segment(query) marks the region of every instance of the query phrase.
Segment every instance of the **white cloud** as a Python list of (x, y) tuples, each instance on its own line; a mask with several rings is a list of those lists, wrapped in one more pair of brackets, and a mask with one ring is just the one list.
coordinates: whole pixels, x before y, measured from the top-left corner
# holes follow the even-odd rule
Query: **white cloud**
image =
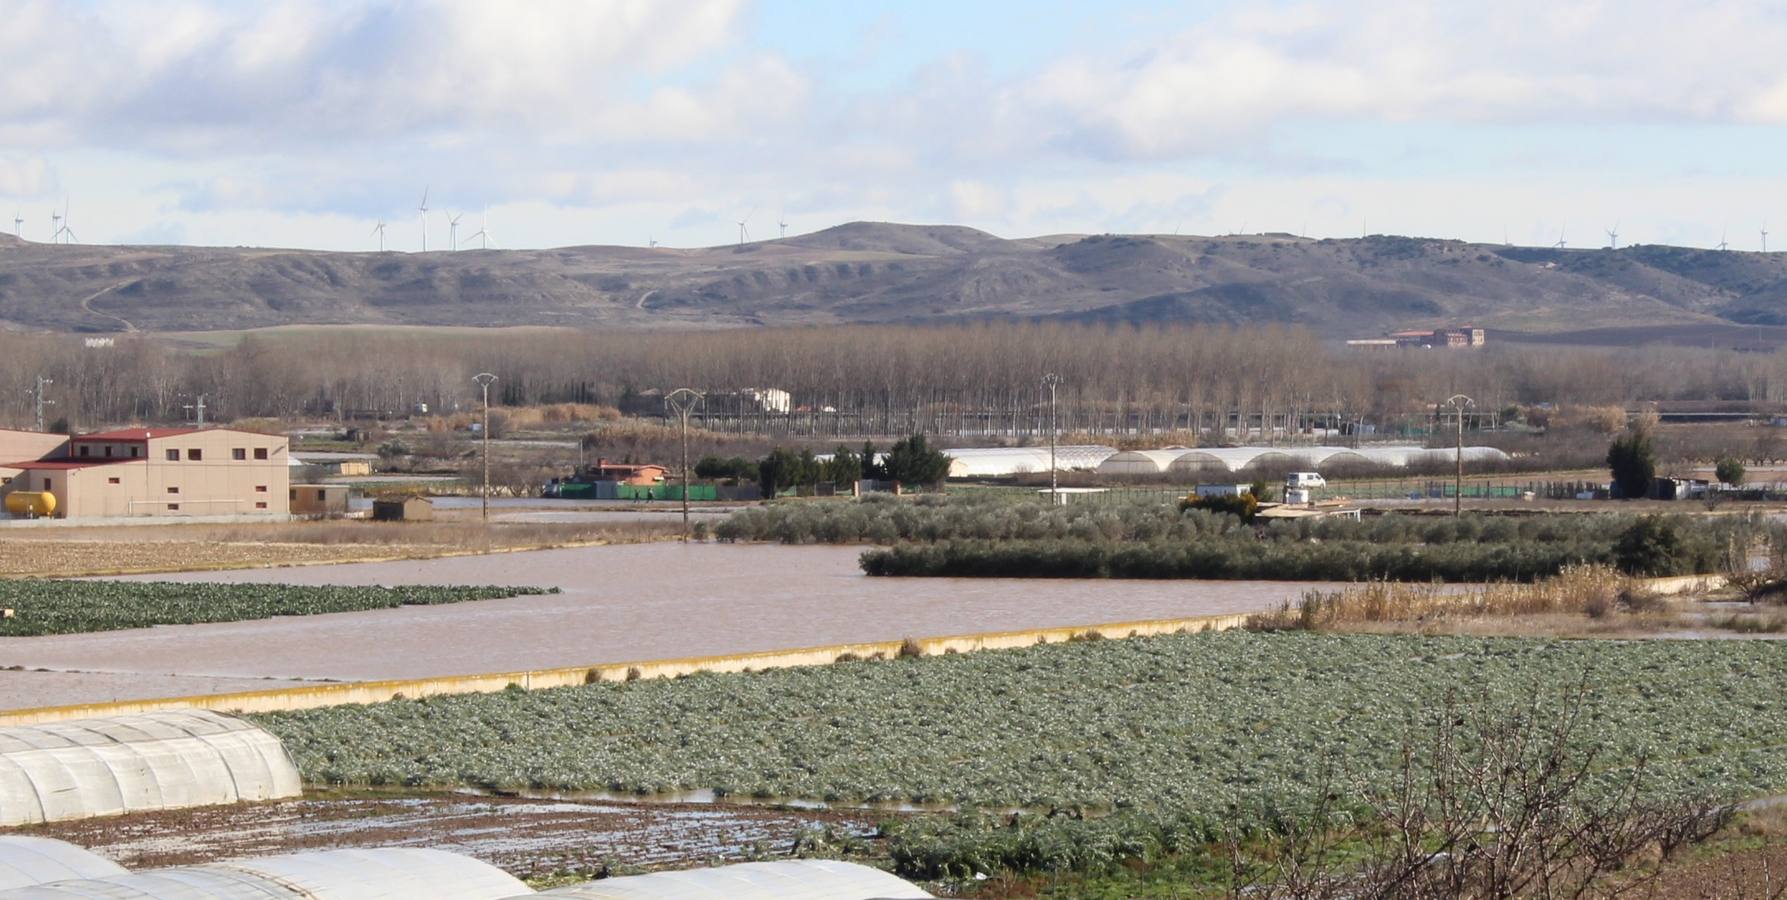
[(1787, 121), (1787, 94), (1777, 48), (1787, 37), (1787, 19), (1779, 9), (1686, 6), (1656, 2), (1602, 3), (1429, 4), (1412, 0), (1389, 0), (1368, 6), (1337, 4), (1327, 7), (1247, 8), (1215, 23), (1137, 44), (1126, 59), (1098, 53), (1063, 58), (1011, 92), (1058, 144), (1103, 156), (1154, 158), (1221, 152), (1276, 125), (1297, 121), (1534, 123), (1564, 121), (1678, 122)]
[(39, 156), (0, 156), (0, 195), (9, 195), (17, 197), (40, 197), (52, 191), (54, 184), (54, 176), (48, 161)]
[[(505, 246), (604, 241), (722, 244), (754, 205), (757, 228), (774, 233), (769, 214), (785, 209), (795, 232), (857, 218), (961, 222), (1010, 236), (1060, 232), (1273, 229), (1356, 235), (1362, 214), (1376, 229), (1495, 238), (1506, 220), (1517, 236), (1573, 214), (1631, 218), (1626, 231), (1697, 234), (1709, 219), (1690, 212), (1697, 202), (1737, 209), (1770, 196), (1753, 174), (1787, 119), (1787, 16), (1775, 7), (1678, 8), (1653, 0), (1471, 6), (1390, 0), (1375, 4), (1238, 4), (1193, 26), (1131, 28), (1127, 42), (1071, 41), (1072, 50), (1020, 67), (926, 29), (947, 27), (916, 12), (863, 24), (863, 40), (813, 48), (759, 34), (747, 0), (533, 0), (523, 5), (453, 0), (234, 3), (229, 0), (0, 0), (0, 204), (19, 202), (41, 219), (71, 185), (87, 239), (178, 234), (197, 241), (362, 248), (377, 217), (414, 231), (416, 198), (427, 184), (439, 209), (490, 209)], [(1640, 138), (1625, 167), (1650, 167), (1650, 180), (1610, 176), (1603, 164), (1618, 128)], [(1636, 183), (1656, 209), (1616, 209)], [(861, 45), (876, 59), (845, 59), (838, 48)], [(1552, 130), (1568, 134), (1553, 143), (1518, 136)], [(1679, 150), (1649, 150), (1647, 129)], [(1697, 172), (1735, 176), (1727, 182), (1690, 181)], [(1461, 155), (1500, 170), (1471, 171)], [(859, 66), (842, 79), (830, 67)]]

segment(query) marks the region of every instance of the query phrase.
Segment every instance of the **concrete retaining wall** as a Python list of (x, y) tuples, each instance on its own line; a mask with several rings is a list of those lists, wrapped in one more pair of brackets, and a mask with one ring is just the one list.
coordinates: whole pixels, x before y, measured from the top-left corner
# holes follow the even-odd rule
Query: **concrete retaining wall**
[[(905, 641), (880, 641), (731, 655), (628, 662), (490, 674), (330, 684), (260, 691), (46, 707), (0, 712), (0, 726), (21, 725), (173, 709), (199, 708), (231, 713), (254, 713), (296, 710), (348, 704), (370, 704), (401, 698), (496, 692), (515, 686), (531, 690), (644, 678), (667, 678), (699, 672), (723, 673), (830, 664), (842, 658), (892, 658), (901, 654)], [(1244, 626), (1248, 615), (1221, 615), (1010, 631), (913, 639), (921, 655), (1026, 647), (1098, 636), (1112, 639), (1192, 631), (1220, 631)]]

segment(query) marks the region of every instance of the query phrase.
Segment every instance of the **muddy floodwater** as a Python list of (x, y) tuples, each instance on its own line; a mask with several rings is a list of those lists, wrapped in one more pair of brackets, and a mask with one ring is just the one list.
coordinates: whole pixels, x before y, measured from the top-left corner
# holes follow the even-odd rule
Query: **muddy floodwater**
[(402, 798), (320, 796), (300, 800), (158, 812), (35, 826), (21, 833), (67, 840), (135, 870), (319, 849), (407, 846), (447, 849), (482, 859), (523, 878), (569, 873), (593, 875), (609, 864), (659, 868), (791, 855), (797, 846), (873, 835), (876, 817), (861, 814), (706, 805), (688, 806), (442, 795)]
[(860, 547), (659, 543), (507, 553), (456, 558), (144, 576), (121, 579), (314, 584), (499, 584), (559, 587), (561, 594), (464, 603), (228, 623), (168, 626), (91, 634), (0, 638), (0, 709), (162, 696), (272, 687), (307, 681), (367, 680), (497, 672), (794, 648), (828, 644), (1254, 611), (1271, 608), (1321, 584), (1297, 582), (868, 578), (857, 567)]

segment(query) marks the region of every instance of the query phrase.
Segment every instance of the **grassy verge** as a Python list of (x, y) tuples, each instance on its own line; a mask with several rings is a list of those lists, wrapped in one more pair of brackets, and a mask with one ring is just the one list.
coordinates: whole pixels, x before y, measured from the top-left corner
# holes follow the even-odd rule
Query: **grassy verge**
[(41, 580), (0, 581), (0, 604), (9, 614), (0, 620), (0, 636), (15, 637), (107, 631), (167, 624), (192, 624), (390, 608), (408, 605), (432, 605), (557, 592), (533, 587), (474, 586), (417, 586), (385, 587), (147, 582), (100, 582)]
[(1659, 790), (1748, 795), (1787, 788), (1787, 708), (1777, 701), (1787, 684), (1787, 654), (1755, 642), (1609, 642), (1233, 632), (1051, 645), (1022, 650), (474, 696), (460, 696), (255, 716), (285, 741), (309, 783), (354, 785), (475, 786), (499, 790), (610, 791), (647, 795), (705, 789), (727, 796), (854, 803), (907, 803), (946, 811), (889, 821), (887, 846), (899, 870), (914, 877), (959, 877), (972, 872), (1103, 872), (1211, 843), (1238, 809), (1296, 809), (1335, 770), (1379, 788), (1395, 777), (1400, 743), (1429, 729), (1453, 692), (1481, 708), (1509, 706), (1577, 682), (1587, 684), (1583, 739), (1606, 748), (1597, 765), (1613, 770), (1644, 757)]

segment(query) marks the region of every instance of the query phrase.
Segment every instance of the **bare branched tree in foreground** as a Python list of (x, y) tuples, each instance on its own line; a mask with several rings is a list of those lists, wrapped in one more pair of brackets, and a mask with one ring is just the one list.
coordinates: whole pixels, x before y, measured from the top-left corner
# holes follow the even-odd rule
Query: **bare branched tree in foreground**
[(1537, 693), (1521, 708), (1501, 714), (1467, 707), (1450, 695), (1428, 737), (1404, 742), (1398, 771), (1389, 789), (1345, 789), (1331, 776), (1307, 815), (1273, 835), (1246, 838), (1237, 829), (1227, 842), (1231, 866), (1230, 896), (1255, 900), (1424, 900), (1641, 896), (1656, 873), (1652, 863), (1687, 843), (1706, 839), (1724, 823), (1731, 807), (1717, 800), (1646, 796), (1646, 762), (1604, 769), (1600, 750), (1583, 734), (1586, 681), (1559, 702), (1545, 702)]

